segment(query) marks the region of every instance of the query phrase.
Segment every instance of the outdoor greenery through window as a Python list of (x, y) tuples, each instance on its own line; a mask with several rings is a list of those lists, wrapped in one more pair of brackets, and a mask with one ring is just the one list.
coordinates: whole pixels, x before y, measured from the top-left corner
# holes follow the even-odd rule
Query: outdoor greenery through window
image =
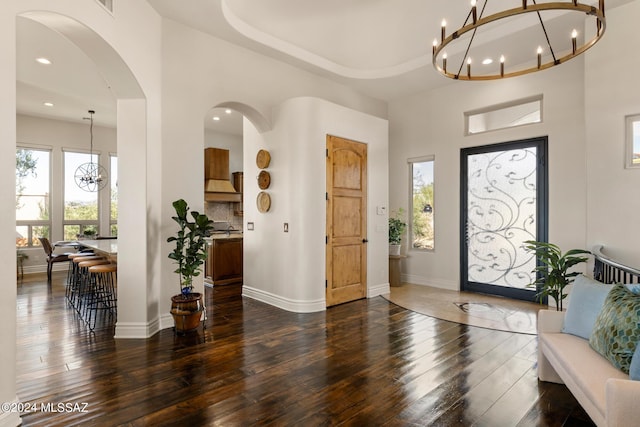
[(434, 250), (435, 246), (434, 237), (434, 156), (428, 156), (414, 159), (409, 159), (409, 163), (411, 186), (411, 205), (410, 210), (411, 214), (410, 227), (410, 237), (412, 244), (412, 248), (424, 250)]
[(98, 192), (91, 192), (85, 191), (77, 186), (75, 182), (75, 170), (82, 164), (91, 161), (98, 164), (98, 155), (94, 154), (92, 160), (90, 154), (70, 151), (64, 151), (64, 204), (63, 227), (63, 240), (74, 240), (82, 235), (92, 237), (100, 233), (98, 225)]
[(111, 236), (117, 236), (118, 202), (117, 183), (118, 185), (118, 159), (116, 155), (111, 155), (110, 158), (110, 222), (109, 220), (110, 228), (110, 232)]
[(50, 151), (37, 149), (17, 148), (16, 153), (16, 247), (40, 246), (38, 237), (50, 237), (50, 230), (51, 224), (50, 211), (51, 207), (50, 202)]

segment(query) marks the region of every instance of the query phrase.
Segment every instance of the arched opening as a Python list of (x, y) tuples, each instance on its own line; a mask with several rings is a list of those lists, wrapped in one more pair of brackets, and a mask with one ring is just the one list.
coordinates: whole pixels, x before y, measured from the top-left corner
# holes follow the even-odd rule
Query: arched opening
[[(38, 28), (45, 34), (56, 35), (55, 43), (49, 44), (47, 39), (40, 38), (39, 48), (44, 57), (48, 48), (54, 50), (53, 54), (63, 61), (75, 55), (66, 56), (70, 50), (76, 50), (75, 57), (85, 57), (84, 65), (94, 66), (93, 75), (84, 72), (77, 62), (73, 64), (54, 63), (42, 80), (32, 73), (17, 69), (17, 112), (30, 115), (28, 96), (37, 97), (47, 94), (60, 100), (56, 113), (48, 116), (32, 111), (32, 115), (59, 126), (87, 127), (82, 121), (89, 108), (97, 111), (97, 123), (116, 142), (102, 151), (102, 164), (108, 165), (114, 155), (118, 160), (118, 257), (118, 324), (115, 335), (121, 337), (149, 335), (146, 323), (156, 315), (148, 315), (151, 305), (149, 301), (148, 260), (144, 249), (147, 242), (147, 169), (147, 110), (145, 96), (135, 76), (118, 52), (100, 35), (84, 24), (72, 18), (51, 12), (38, 11), (24, 13), (17, 16), (18, 37), (17, 66), (21, 67), (21, 47), (29, 42), (20, 31), (21, 26), (31, 29)], [(63, 203), (59, 201), (53, 204), (52, 221), (63, 221)], [(100, 195), (101, 216), (109, 216), (109, 196)], [(56, 149), (60, 160), (65, 149), (65, 141), (47, 144)], [(55, 240), (63, 239), (62, 229), (56, 222)], [(134, 331), (121, 329), (120, 325), (143, 325)], [(76, 67), (69, 75), (58, 75), (63, 68)], [(62, 200), (63, 189), (57, 188), (52, 191)], [(85, 148), (89, 149), (89, 134), (87, 130)], [(109, 228), (109, 221), (101, 221), (105, 228)], [(112, 95), (110, 103), (106, 98), (105, 93)], [(91, 84), (104, 85), (97, 87)]]
[[(253, 126), (258, 133), (271, 129), (268, 120), (256, 110), (245, 104), (237, 102), (221, 102), (211, 109), (205, 114), (204, 125), (205, 174), (204, 212), (214, 221), (215, 230), (208, 252), (209, 261), (205, 270), (205, 288), (220, 285), (231, 285), (227, 290), (241, 293), (244, 267), (243, 258), (244, 218), (244, 204), (252, 202), (244, 197), (244, 171), (245, 167), (244, 126)], [(211, 191), (209, 178), (229, 180), (228, 189), (235, 190), (235, 194), (216, 193)], [(216, 267), (216, 259), (232, 260), (223, 269)], [(223, 242), (217, 232), (230, 231), (231, 235), (227, 235)], [(214, 171), (210, 166), (214, 164), (218, 165)]]

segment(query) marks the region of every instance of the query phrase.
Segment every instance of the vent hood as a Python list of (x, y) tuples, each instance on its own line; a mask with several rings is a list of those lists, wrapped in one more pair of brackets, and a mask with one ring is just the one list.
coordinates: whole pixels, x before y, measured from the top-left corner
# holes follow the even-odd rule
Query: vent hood
[(230, 180), (229, 167), (229, 150), (216, 148), (205, 148), (204, 164), (205, 170), (205, 196), (204, 198), (206, 202), (241, 202), (241, 193), (236, 191)]

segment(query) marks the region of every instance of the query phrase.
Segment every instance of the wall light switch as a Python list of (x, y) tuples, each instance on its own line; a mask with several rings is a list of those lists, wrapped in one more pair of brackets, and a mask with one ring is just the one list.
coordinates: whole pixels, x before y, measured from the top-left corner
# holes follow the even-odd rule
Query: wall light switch
[(252, 222), (248, 222), (247, 225), (247, 230), (251, 231), (254, 230), (254, 223)]
[(284, 231), (286, 234), (289, 230), (289, 224), (285, 222), (284, 225)]
[(383, 216), (384, 215), (387, 213), (387, 209), (386, 206), (378, 206), (377, 209), (377, 215)]

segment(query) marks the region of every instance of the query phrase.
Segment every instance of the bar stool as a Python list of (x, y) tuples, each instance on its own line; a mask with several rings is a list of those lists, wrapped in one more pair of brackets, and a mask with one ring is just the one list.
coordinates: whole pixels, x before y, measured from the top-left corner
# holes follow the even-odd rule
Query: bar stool
[(88, 269), (92, 264), (93, 262), (100, 263), (109, 263), (104, 257), (94, 255), (92, 256), (76, 257), (71, 262), (76, 265), (74, 266), (75, 272), (71, 286), (72, 288), (70, 301), (78, 313), (82, 315), (81, 311), (82, 309), (83, 299), (89, 288), (87, 282), (89, 278)]
[(69, 264), (67, 279), (66, 296), (68, 300), (70, 300), (74, 282), (77, 281), (77, 263), (74, 263), (73, 260), (80, 257), (94, 256), (95, 254), (92, 252), (79, 252), (73, 253), (68, 255), (71, 262)]
[(104, 264), (90, 266), (88, 270), (91, 277), (90, 282), (93, 286), (93, 290), (91, 294), (91, 299), (88, 304), (88, 316), (87, 323), (91, 331), (95, 328), (97, 320), (97, 314), (98, 310), (102, 310), (112, 318), (117, 318), (117, 264), (108, 263)]

